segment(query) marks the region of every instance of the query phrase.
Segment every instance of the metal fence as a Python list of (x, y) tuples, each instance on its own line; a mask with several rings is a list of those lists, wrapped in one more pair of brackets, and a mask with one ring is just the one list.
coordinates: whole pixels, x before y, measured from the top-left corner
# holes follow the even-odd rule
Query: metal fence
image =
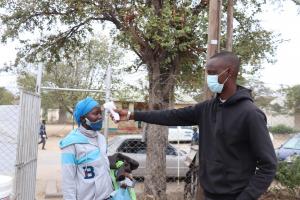
[[(151, 168), (154, 172), (149, 171), (149, 165), (153, 164), (159, 168), (159, 161), (155, 151), (152, 152), (157, 159), (157, 163), (150, 163), (147, 159), (147, 139), (146, 135), (147, 129), (142, 129), (140, 134), (132, 134), (128, 133), (124, 135), (119, 135), (119, 134), (109, 137), (108, 146), (108, 154), (112, 155), (115, 153), (121, 153), (139, 162), (139, 167), (135, 170), (132, 173), (137, 183), (135, 188), (138, 194), (143, 194), (145, 187), (147, 177), (154, 173), (162, 174), (160, 170), (166, 170), (166, 177), (160, 177), (159, 180), (154, 180), (149, 187), (158, 192), (163, 188), (157, 188), (162, 183), (166, 183), (166, 188), (169, 199), (192, 199), (195, 192), (195, 187), (197, 184), (197, 178), (198, 162), (196, 165), (195, 160), (198, 146), (191, 143), (193, 132), (192, 127), (178, 127), (178, 131), (180, 133), (169, 137), (165, 151), (166, 155), (165, 159), (166, 163), (166, 169)], [(190, 137), (182, 137), (186, 131)], [(172, 132), (173, 127), (169, 127), (169, 133)], [(177, 141), (176, 137), (181, 135)]]
[(38, 136), (40, 113), (40, 96), (26, 92), (22, 92), (20, 102), (20, 114), (18, 132), (18, 139), (16, 163), (15, 180), (15, 198), (18, 200), (31, 200), (35, 199), (36, 176), (37, 160), (37, 150)]
[(19, 118), (19, 106), (17, 105), (1, 105), (0, 108), (0, 153), (1, 157), (0, 162), (0, 174), (4, 175), (13, 176), (14, 176), (15, 168), (16, 157), (17, 147), (18, 126)]
[(1, 157), (0, 162), (0, 174), (10, 176), (14, 178), (13, 199), (20, 200), (31, 200), (35, 199), (36, 174), (37, 158), (37, 148), (39, 124), (40, 102), (40, 96), (26, 92), (21, 92), (19, 105), (0, 105), (0, 153)]

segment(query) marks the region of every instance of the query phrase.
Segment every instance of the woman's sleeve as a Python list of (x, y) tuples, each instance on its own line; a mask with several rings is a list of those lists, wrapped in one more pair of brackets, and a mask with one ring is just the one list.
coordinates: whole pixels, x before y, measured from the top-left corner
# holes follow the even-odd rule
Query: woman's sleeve
[(61, 158), (62, 166), (62, 187), (63, 199), (66, 200), (76, 200), (76, 172), (77, 168), (76, 161), (75, 145), (70, 145), (63, 149), (62, 150)]

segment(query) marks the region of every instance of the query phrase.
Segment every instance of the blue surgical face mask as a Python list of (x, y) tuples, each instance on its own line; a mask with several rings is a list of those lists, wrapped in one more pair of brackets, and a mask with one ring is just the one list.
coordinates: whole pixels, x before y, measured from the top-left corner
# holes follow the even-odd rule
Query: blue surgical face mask
[(87, 124), (92, 130), (96, 131), (101, 130), (102, 126), (103, 120), (98, 120), (94, 122), (92, 122), (86, 118), (85, 117), (86, 122), (86, 126)]
[(226, 79), (223, 84), (220, 84), (218, 81), (218, 77), (224, 73), (227, 69), (225, 70), (221, 73), (218, 75), (207, 75), (207, 82), (208, 88), (212, 91), (210, 92), (217, 93), (221, 93), (223, 89), (224, 85), (228, 79), (229, 77), (229, 75)]

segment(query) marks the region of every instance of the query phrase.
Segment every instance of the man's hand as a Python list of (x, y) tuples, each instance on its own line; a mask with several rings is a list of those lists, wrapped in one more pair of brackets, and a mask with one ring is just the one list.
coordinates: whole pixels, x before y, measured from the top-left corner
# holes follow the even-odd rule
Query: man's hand
[[(128, 119), (128, 113), (129, 111), (127, 110), (122, 109), (124, 110), (117, 110), (119, 109), (115, 110), (114, 111), (118, 113), (120, 117), (120, 120), (118, 121), (114, 121), (116, 122), (123, 121), (127, 121), (133, 119), (132, 116), (133, 116), (132, 112), (131, 114)], [(112, 120), (113, 120), (113, 119), (112, 115), (110, 115)]]

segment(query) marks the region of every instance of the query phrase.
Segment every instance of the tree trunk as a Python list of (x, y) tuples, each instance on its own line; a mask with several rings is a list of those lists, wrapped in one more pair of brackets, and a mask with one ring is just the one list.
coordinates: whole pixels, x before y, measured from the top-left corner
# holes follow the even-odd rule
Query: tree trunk
[(59, 109), (59, 117), (58, 122), (59, 124), (63, 124), (66, 123), (67, 119), (66, 110), (63, 106), (60, 106)]
[(155, 125), (150, 124), (148, 129), (147, 138), (147, 152), (146, 171), (147, 173), (145, 177), (145, 192), (146, 198), (144, 199), (167, 200), (166, 189), (167, 186), (166, 181), (166, 153), (165, 155), (167, 140), (167, 128), (163, 126)]
[(295, 129), (300, 130), (300, 105), (295, 109), (294, 120), (295, 126), (294, 124), (295, 128)]
[[(145, 186), (144, 190), (145, 194), (145, 199), (165, 200), (167, 199), (166, 190), (167, 185), (166, 182), (166, 149), (168, 141), (168, 130), (166, 126), (153, 125), (149, 125), (147, 136), (147, 154), (146, 167)], [(161, 74), (159, 64), (155, 64), (155, 67), (152, 66), (153, 71), (149, 71), (149, 106), (150, 110), (155, 110), (168, 109), (172, 103), (170, 95), (174, 89), (174, 83), (171, 83), (170, 87), (166, 87), (166, 80), (163, 79), (166, 78), (159, 75)]]

